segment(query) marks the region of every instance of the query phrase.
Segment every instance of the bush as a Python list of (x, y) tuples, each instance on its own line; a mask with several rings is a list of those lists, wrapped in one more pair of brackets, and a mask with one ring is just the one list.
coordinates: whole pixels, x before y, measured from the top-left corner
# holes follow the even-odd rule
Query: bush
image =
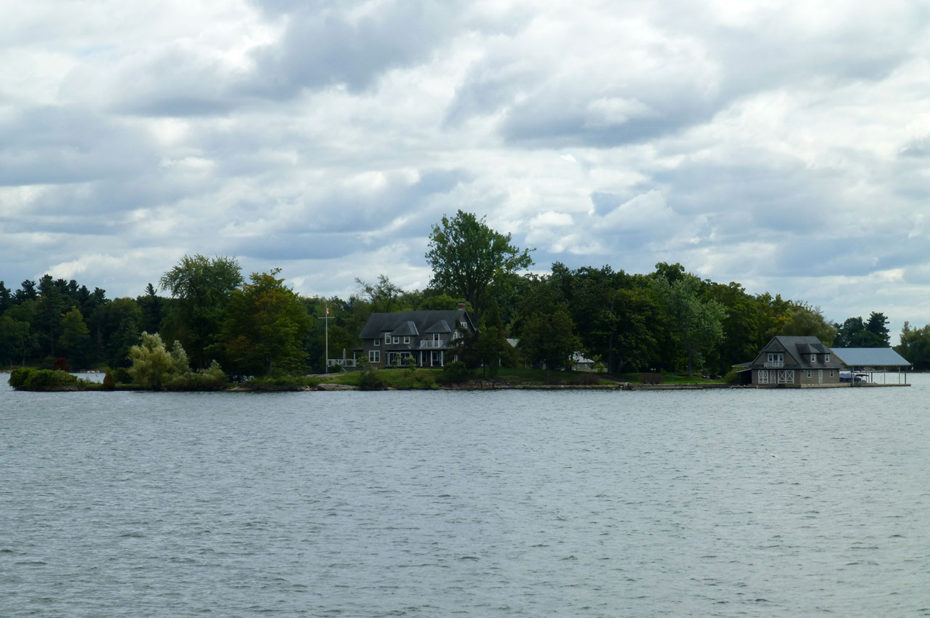
[(116, 384), (128, 384), (132, 383), (132, 377), (129, 372), (127, 368), (123, 367), (119, 367), (112, 370), (112, 375), (114, 380)]
[(652, 385), (662, 384), (664, 381), (664, 375), (661, 373), (645, 373), (641, 375), (641, 382), (644, 384), (654, 384)]
[(10, 378), (10, 385), (16, 389), (35, 391), (64, 390), (77, 389), (80, 384), (76, 377), (64, 371), (56, 370), (19, 368), (13, 371)]
[(34, 370), (26, 368), (17, 368), (12, 370), (9, 380), (9, 385), (13, 388), (18, 388), (24, 386), (29, 375)]
[(227, 379), (219, 364), (214, 359), (209, 368), (194, 372), (188, 371), (176, 374), (169, 379), (165, 386), (170, 390), (219, 390), (224, 389), (227, 385)]
[(455, 361), (445, 365), (437, 379), (438, 383), (446, 385), (461, 384), (468, 381), (472, 377), (471, 372), (463, 362), (459, 361)]
[(383, 390), (387, 388), (387, 382), (375, 371), (369, 367), (363, 371), (359, 379), (359, 388), (362, 390)]
[(115, 380), (111, 371), (108, 370), (105, 375), (103, 381), (103, 390), (115, 390)]

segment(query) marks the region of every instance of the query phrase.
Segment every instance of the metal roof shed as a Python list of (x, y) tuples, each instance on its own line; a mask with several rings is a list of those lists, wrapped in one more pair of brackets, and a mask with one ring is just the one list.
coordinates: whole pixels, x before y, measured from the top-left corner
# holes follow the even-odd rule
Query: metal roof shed
[(859, 372), (868, 372), (872, 381), (872, 373), (877, 372), (882, 373), (884, 379), (888, 371), (897, 370), (899, 381), (903, 371), (904, 382), (906, 385), (906, 372), (912, 364), (891, 348), (832, 348), (832, 353), (841, 359), (853, 370)]

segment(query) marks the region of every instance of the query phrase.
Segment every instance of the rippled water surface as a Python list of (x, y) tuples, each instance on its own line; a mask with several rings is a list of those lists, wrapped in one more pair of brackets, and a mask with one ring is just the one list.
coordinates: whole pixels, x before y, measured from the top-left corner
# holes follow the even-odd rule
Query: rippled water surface
[(271, 394), (19, 393), (0, 385), (0, 616), (284, 615), (333, 616), (666, 616), (930, 615), (930, 377), (918, 376), (911, 388), (782, 391), (622, 392), (350, 392)]

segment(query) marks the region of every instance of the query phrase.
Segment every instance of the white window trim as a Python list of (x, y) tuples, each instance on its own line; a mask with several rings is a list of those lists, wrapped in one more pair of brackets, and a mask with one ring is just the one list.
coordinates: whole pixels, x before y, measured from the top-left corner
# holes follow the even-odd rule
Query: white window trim
[(390, 344), (391, 340), (391, 336), (389, 332), (385, 332), (384, 337), (385, 344)]
[(380, 363), (380, 350), (369, 350), (369, 363)]
[(825, 364), (830, 363), (830, 358), (831, 358), (829, 353), (828, 353), (824, 355), (824, 362)]
[(813, 352), (810, 356), (810, 362), (813, 363), (811, 364), (816, 363), (816, 354), (814, 353)]
[(395, 336), (393, 337), (392, 338), (392, 344), (399, 344), (400, 342), (400, 338), (399, 336)]
[(380, 339), (375, 339), (373, 343), (374, 346), (380, 346)]
[(403, 339), (403, 343), (405, 344), (409, 344), (411, 340), (410, 336), (404, 336)]

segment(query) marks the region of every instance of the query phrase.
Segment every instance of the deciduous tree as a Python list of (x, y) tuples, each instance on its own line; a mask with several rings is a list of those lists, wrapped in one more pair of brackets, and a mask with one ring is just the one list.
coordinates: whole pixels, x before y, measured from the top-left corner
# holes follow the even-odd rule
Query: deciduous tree
[(463, 298), (470, 303), (478, 320), (490, 301), (491, 291), (495, 286), (503, 285), (508, 275), (529, 267), (533, 262), (528, 249), (521, 250), (511, 243), (511, 235), (498, 233), (487, 225), (483, 217), (479, 219), (473, 214), (459, 210), (453, 218), (444, 216), (440, 224), (434, 226), (430, 234), (426, 258), (433, 271), (431, 285), (454, 296)]
[(275, 373), (300, 371), (304, 369), (306, 354), (303, 345), (310, 328), (310, 317), (297, 294), (284, 285), (283, 279), (275, 278), (281, 269), (274, 269), (269, 273), (253, 273), (242, 289), (233, 292), (222, 329), (222, 350), (227, 370), (240, 375), (270, 375)]
[(215, 334), (219, 332), (224, 317), (226, 306), (233, 292), (242, 282), (240, 266), (234, 258), (220, 257), (210, 259), (198, 254), (193, 256), (184, 256), (178, 264), (162, 276), (160, 284), (163, 289), (167, 290), (178, 300), (173, 306), (166, 332), (174, 338), (180, 340), (190, 355), (194, 365), (199, 368), (206, 367), (208, 360), (207, 348), (215, 342)]

